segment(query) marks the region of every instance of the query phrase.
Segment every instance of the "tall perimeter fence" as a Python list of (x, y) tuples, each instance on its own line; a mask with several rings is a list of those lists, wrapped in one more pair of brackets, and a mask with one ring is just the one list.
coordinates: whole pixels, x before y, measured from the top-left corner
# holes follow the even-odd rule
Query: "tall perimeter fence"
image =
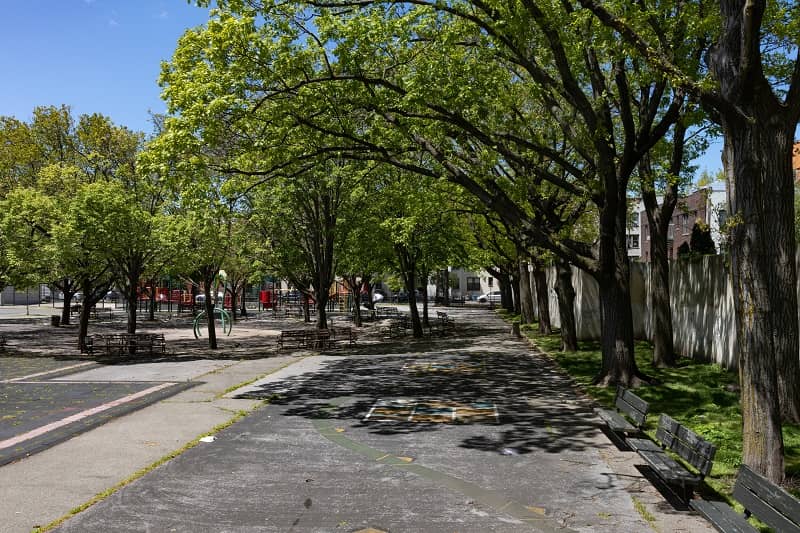
[[(699, 360), (717, 363), (727, 368), (733, 368), (737, 366), (736, 337), (732, 287), (729, 267), (725, 256), (715, 255), (690, 260), (670, 262), (670, 297), (672, 314), (675, 351), (684, 356)], [(583, 340), (596, 340), (600, 338), (600, 311), (598, 285), (592, 277), (573, 267), (572, 281), (576, 292), (575, 309), (578, 339)], [(631, 294), (634, 334), (637, 339), (653, 340), (653, 317), (651, 299), (650, 264), (645, 263), (631, 263)], [(560, 326), (557, 297), (555, 291), (556, 274), (554, 266), (547, 273), (551, 322), (556, 328)]]

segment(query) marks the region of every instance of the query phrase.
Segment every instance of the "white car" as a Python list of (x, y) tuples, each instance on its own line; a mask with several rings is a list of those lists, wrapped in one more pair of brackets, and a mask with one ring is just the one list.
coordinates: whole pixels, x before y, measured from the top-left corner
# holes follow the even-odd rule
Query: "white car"
[(501, 300), (501, 291), (497, 290), (498, 291), (491, 291), (487, 293), (480, 295), (477, 299), (478, 302), (484, 303), (488, 302), (493, 303), (499, 303)]

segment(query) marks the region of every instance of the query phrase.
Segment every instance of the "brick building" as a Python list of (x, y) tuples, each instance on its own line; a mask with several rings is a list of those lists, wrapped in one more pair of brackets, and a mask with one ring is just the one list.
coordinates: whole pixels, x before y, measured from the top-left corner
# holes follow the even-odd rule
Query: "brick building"
[[(667, 254), (669, 259), (675, 259), (678, 255), (678, 248), (684, 243), (689, 243), (693, 226), (697, 222), (702, 222), (710, 228), (711, 234), (718, 252), (724, 247), (724, 239), (720, 229), (725, 224), (727, 201), (725, 191), (708, 188), (704, 188), (680, 199), (673, 213), (668, 230), (668, 245)], [(638, 254), (642, 262), (650, 262), (651, 258), (650, 249), (650, 230), (646, 214), (640, 203), (639, 214), (639, 224), (640, 232)], [(631, 239), (629, 236), (629, 249)]]

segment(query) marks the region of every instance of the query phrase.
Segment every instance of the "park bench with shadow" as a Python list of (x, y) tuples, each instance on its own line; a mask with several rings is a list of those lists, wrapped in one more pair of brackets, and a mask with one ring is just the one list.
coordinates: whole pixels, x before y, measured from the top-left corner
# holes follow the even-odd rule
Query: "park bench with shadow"
[(399, 311), (397, 307), (391, 306), (375, 306), (374, 311), (374, 315), (376, 320), (400, 318), (403, 314)]
[(441, 336), (445, 336), (447, 332), (455, 328), (455, 323), (446, 312), (437, 311), (435, 321), (430, 322), (430, 327), (428, 333), (431, 337), (435, 334)]
[[(113, 308), (101, 307), (93, 306), (90, 310), (90, 318), (98, 319), (105, 318), (109, 320), (113, 319)], [(83, 306), (82, 304), (75, 304), (70, 307), (70, 314), (74, 314), (78, 315), (82, 312)]]
[(85, 337), (83, 352), (92, 355), (98, 354), (113, 357), (130, 357), (146, 355), (151, 357), (166, 354), (166, 342), (163, 334), (155, 333), (118, 333), (114, 334), (102, 334)]
[(331, 327), (330, 330), (331, 339), (336, 343), (340, 342), (344, 343), (345, 341), (349, 345), (355, 345), (357, 340), (357, 332), (355, 328), (351, 327), (340, 327)]
[[(629, 438), (625, 441), (628, 446), (636, 451), (658, 477), (686, 503), (691, 497), (693, 492), (711, 470), (717, 447), (665, 414), (660, 414), (656, 437), (657, 443), (647, 438)], [(692, 471), (672, 457), (668, 452), (672, 452), (697, 471)]]
[(753, 515), (766, 525), (781, 533), (800, 533), (800, 502), (785, 490), (752, 471), (748, 466), (741, 465), (733, 490), (733, 496), (745, 509), (744, 514), (739, 514), (725, 502), (701, 500), (691, 500), (690, 507), (702, 515), (719, 531), (726, 533), (757, 533), (757, 529), (748, 522), (747, 518)]
[(290, 330), (282, 330), (280, 335), (277, 341), (279, 349), (288, 348), (301, 348), (322, 349), (333, 348), (340, 338), (335, 337), (329, 329), (294, 329)]
[(605, 423), (614, 436), (622, 443), (628, 435), (640, 435), (645, 424), (649, 408), (649, 404), (627, 388), (617, 386), (614, 409), (597, 409), (596, 413)]
[(278, 345), (279, 349), (288, 348), (302, 348), (306, 346), (306, 342), (307, 330), (303, 329), (292, 329), (290, 330), (282, 330), (278, 339)]

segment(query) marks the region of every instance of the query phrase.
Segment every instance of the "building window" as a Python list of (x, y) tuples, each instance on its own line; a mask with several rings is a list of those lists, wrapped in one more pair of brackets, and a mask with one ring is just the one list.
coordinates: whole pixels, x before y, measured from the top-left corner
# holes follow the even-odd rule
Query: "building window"
[(495, 278), (489, 277), (487, 281), (490, 288), (493, 287), (493, 283), (494, 279)]
[[(466, 279), (467, 291), (480, 291), (480, 278), (476, 277), (467, 277)], [(489, 278), (490, 282), (492, 278)], [(491, 287), (491, 282), (490, 284)]]
[(639, 235), (631, 234), (627, 236), (627, 248), (630, 249), (638, 249), (639, 247)]
[(681, 220), (682, 234), (687, 236), (690, 232), (689, 221), (689, 215), (685, 213), (681, 215)]

